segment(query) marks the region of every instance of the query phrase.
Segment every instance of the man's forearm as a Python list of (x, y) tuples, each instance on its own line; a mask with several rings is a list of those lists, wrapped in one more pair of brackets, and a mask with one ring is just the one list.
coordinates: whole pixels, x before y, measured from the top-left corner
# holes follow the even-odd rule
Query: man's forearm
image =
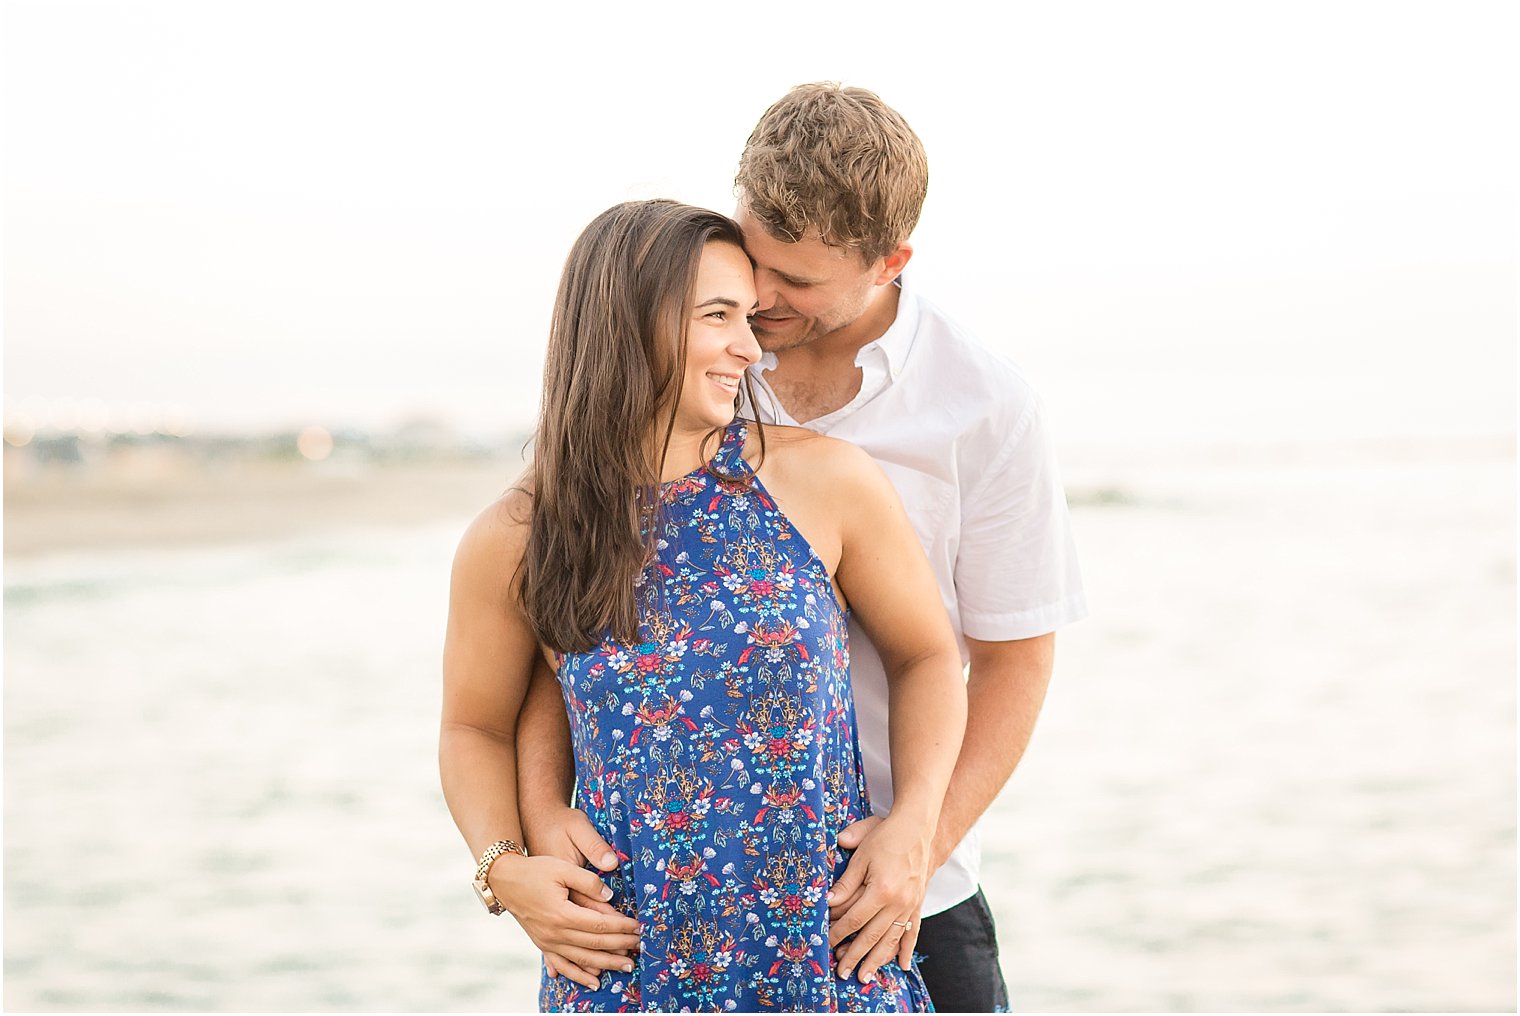
[(519, 717), (517, 736), (518, 779), (520, 816), (530, 851), (534, 850), (534, 817), (548, 814), (570, 803), (574, 781), (574, 765), (568, 719), (558, 682), (542, 660), (534, 670)]
[(1049, 685), (1054, 656), (1054, 633), (1035, 638), (1001, 643), (971, 640), (971, 665), (967, 687), (968, 719), (962, 745), (941, 811), (935, 846), (937, 863), (942, 863), (997, 797), (1018, 764), (1030, 740)]

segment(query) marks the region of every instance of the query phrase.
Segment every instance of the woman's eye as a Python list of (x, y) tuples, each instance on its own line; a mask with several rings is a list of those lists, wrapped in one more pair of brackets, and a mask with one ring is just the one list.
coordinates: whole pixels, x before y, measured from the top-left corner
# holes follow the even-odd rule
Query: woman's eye
[(721, 322), (727, 320), (727, 311), (719, 310), (708, 313), (705, 317), (714, 318)]

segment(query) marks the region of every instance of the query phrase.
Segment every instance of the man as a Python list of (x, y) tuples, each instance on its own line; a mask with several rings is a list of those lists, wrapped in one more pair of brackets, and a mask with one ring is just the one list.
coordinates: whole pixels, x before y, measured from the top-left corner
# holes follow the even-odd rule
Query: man
[[(968, 664), (968, 728), (936, 833), (934, 867), (919, 926), (912, 930), (930, 994), (940, 1011), (988, 1012), (1008, 1007), (990, 910), (978, 883), (980, 851), (975, 825), (1007, 781), (1029, 741), (1053, 668), (1054, 630), (1087, 614), (1064, 499), (1037, 398), (1018, 370), (982, 347), (907, 284), (902, 273), (914, 253), (909, 241), (927, 191), (927, 162), (921, 143), (901, 116), (868, 91), (820, 82), (796, 87), (764, 114), (745, 147), (736, 181), (739, 221), (755, 265), (759, 310), (752, 329), (766, 355), (753, 371), (760, 417), (768, 422), (802, 426), (859, 444), (878, 461), (897, 489), (930, 559)], [(563, 705), (545, 670), (524, 706), (519, 752), (539, 757), (520, 789), (530, 848), (609, 868), (615, 861), (582, 814), (566, 806), (569, 787)], [(859, 734), (873, 806), (878, 813), (891, 809), (886, 679), (880, 659), (863, 632), (852, 626), (849, 646)], [(867, 885), (834, 902), (832, 943), (838, 945), (861, 926)], [(857, 845), (874, 817), (843, 830), (841, 844)]]

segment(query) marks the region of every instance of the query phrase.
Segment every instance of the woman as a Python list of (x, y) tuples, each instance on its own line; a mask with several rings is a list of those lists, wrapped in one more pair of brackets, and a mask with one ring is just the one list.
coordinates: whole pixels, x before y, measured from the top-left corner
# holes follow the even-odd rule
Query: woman
[[(551, 331), (535, 457), (526, 482), (481, 513), (464, 536), (455, 560), (446, 645), (441, 767), (447, 803), (479, 863), (477, 888), (488, 907), (509, 909), (559, 969), (544, 972), (543, 1010), (913, 1011), (930, 1007), (910, 954), (939, 807), (959, 748), (965, 705), (958, 652), (927, 561), (888, 480), (861, 450), (800, 429), (759, 427), (736, 416), (746, 369), (761, 356), (747, 320), (756, 303), (752, 272), (737, 225), (723, 216), (665, 200), (620, 204), (597, 218), (576, 242), (564, 269)], [(516, 804), (514, 730), (537, 652), (555, 669), (571, 720), (580, 804), (620, 858), (606, 876), (549, 856), (525, 856)], [(848, 858), (836, 843), (839, 830), (869, 814), (848, 680), (847, 611), (854, 611), (889, 665), (895, 807)], [(830, 888), (839, 883), (834, 903), (867, 907), (872, 918), (847, 947), (855, 970), (835, 968), (829, 942)]]

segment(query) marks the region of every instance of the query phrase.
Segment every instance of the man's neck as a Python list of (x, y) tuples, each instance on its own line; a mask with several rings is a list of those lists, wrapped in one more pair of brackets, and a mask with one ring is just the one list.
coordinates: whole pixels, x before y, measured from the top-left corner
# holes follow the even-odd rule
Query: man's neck
[(863, 371), (855, 363), (859, 351), (885, 334), (896, 318), (900, 290), (896, 285), (881, 286), (864, 314), (849, 325), (804, 345), (777, 352), (777, 366), (764, 376), (790, 418), (805, 423), (834, 412), (846, 405), (859, 394)]

